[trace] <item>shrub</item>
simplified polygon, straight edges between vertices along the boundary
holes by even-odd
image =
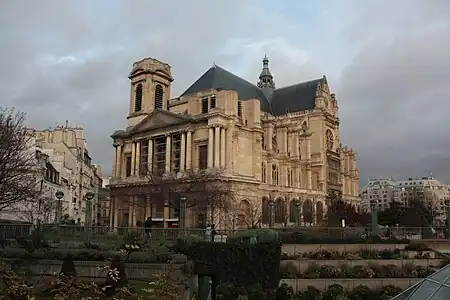
[[[405,250],[412,251],[426,251],[430,250],[428,246],[425,244],[421,242],[410,242],[409,244],[405,246]]]
[[[280,268],[280,273],[283,278],[297,278],[300,274],[299,265],[297,262],[291,261],[281,261]]]
[[[343,296],[344,296],[344,288],[340,285],[336,284],[332,284],[334,285],[329,286],[327,290],[323,293],[322,298],[321,300],[333,300],[338,299]]]

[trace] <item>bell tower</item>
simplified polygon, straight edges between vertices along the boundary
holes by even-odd
[[[131,86],[129,108],[129,113],[127,117],[127,126],[133,126],[142,121],[145,117],[156,109],[167,110],[167,104],[170,97],[171,82],[175,79],[172,78],[170,65],[153,58],[146,58],[133,63],[133,68],[129,75],[129,79],[131,80]]]
[[[268,96],[272,93],[275,88],[275,83],[273,77],[269,68],[269,61],[266,55],[265,56],[262,62],[263,62],[263,68],[260,74],[258,83],[257,84],[258,87],[263,90],[267,97]]]

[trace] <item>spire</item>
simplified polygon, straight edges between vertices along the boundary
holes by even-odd
[[[275,89],[275,85],[272,74],[271,73],[269,69],[269,60],[266,55],[265,55],[262,62],[263,62],[263,68],[260,74],[259,79],[257,86],[262,89]]]

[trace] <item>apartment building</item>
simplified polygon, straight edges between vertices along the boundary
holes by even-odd
[[[36,144],[43,149],[50,149],[45,151],[57,158],[59,162],[65,169],[70,170],[67,180],[72,189],[70,193],[64,193],[64,200],[70,203],[68,211],[69,217],[73,222],[83,224],[88,224],[92,222],[96,213],[88,210],[96,205],[91,206],[85,196],[89,192],[96,194],[96,183],[102,185],[95,180],[96,176],[96,167],[92,164],[92,160],[89,154],[87,142],[84,133],[84,129],[80,127],[69,126],[68,120],[65,125],[42,130],[30,129],[30,133],[36,137]],[[96,201],[95,197],[92,201]]]
[[[370,212],[372,209],[371,203],[376,204],[376,208],[379,210],[389,209],[389,203],[395,201],[405,206],[413,200],[418,201],[427,206],[431,209],[434,217],[434,222],[439,225],[444,223],[446,216],[445,201],[450,199],[449,185],[438,180],[431,175],[429,176],[415,178],[411,177],[406,180],[400,180],[396,181],[392,179],[372,179],[361,189],[361,201],[363,210]]]

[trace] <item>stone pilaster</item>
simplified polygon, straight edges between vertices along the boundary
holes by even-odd
[[[116,145],[114,145],[113,159],[112,168],[112,176],[115,177],[116,177],[116,172],[118,157],[117,153],[118,151],[118,146]]]
[[[268,151],[272,151],[272,146],[273,132],[274,128],[273,124],[269,123],[267,127],[267,149]]]
[[[231,170],[232,167],[233,155],[232,138],[232,131],[233,131],[231,126],[229,126],[226,130],[226,165],[227,169]]]

